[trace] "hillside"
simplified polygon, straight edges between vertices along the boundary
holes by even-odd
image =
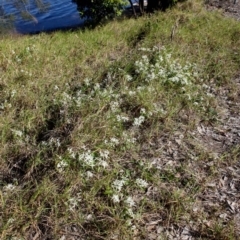
[[[28,36],[1,36],[0,45],[0,239],[40,239],[116,240],[199,239],[239,239],[240,235],[240,180],[240,22],[219,10],[206,8],[201,1],[188,0],[167,11],[135,19],[119,19],[91,30],[64,31]]]

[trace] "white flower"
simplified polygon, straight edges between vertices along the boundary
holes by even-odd
[[[10,183],[11,184],[7,184],[7,185],[3,187],[3,190],[6,192],[11,192],[15,190],[16,186]]]
[[[111,107],[112,112],[117,112],[119,107],[119,102],[114,101],[116,102],[111,102],[110,109]]]
[[[136,225],[132,225],[131,230],[134,231],[136,229]]]
[[[138,178],[136,179],[136,183],[139,187],[144,188],[145,188],[149,185],[148,184],[145,180]]]
[[[89,86],[90,84],[91,79],[87,78],[83,80],[85,81],[83,82],[87,85],[85,86]]]
[[[68,206],[70,211],[75,211],[76,207],[77,207],[79,202],[81,202],[82,198],[81,197],[81,192],[78,192],[76,195],[76,197],[69,198],[68,202]]]
[[[127,213],[128,213],[130,217],[134,218],[135,216],[135,214],[134,214],[132,209],[130,207],[128,210],[127,208]]]
[[[138,127],[139,126],[145,121],[145,117],[143,116],[138,117],[140,118],[135,118],[134,121],[133,125]]]
[[[7,224],[11,224],[16,220],[13,218],[9,218],[7,222]]]
[[[211,93],[207,92],[206,96],[207,95],[209,97],[213,97],[215,96]]]
[[[92,178],[94,175],[92,172],[88,171],[86,173],[87,178]]]
[[[12,130],[12,133],[13,131],[15,135],[19,137],[22,137],[23,136],[23,132],[19,130]]]
[[[104,168],[108,167],[109,166],[107,162],[103,160],[101,160],[100,162],[99,160],[99,165],[103,167]]]
[[[68,163],[63,160],[61,160],[57,165],[57,169],[61,174],[63,172],[68,165]]]
[[[132,96],[136,94],[136,92],[135,91],[131,91],[131,90],[127,93],[131,96]]]
[[[129,207],[131,207],[135,206],[135,203],[132,197],[127,197],[127,200],[126,198],[125,202]]]
[[[16,93],[16,90],[12,90],[11,95],[11,97],[14,97]]]
[[[87,221],[91,221],[93,219],[93,215],[92,214],[88,214],[86,217],[86,218]]]
[[[61,145],[60,139],[58,138],[50,138],[49,143],[52,144],[53,144],[59,148]]]
[[[149,48],[146,48],[143,47],[138,49],[140,51],[152,52],[150,51],[153,51]]]
[[[112,196],[113,203],[114,202],[115,203],[119,203],[120,201],[119,196],[115,194]]]
[[[127,116],[117,115],[116,118],[117,116],[117,121],[120,122],[125,122],[129,121],[129,118]]]
[[[122,188],[125,184],[127,180],[128,179],[124,179],[120,180],[116,180],[112,183],[112,187],[118,192],[120,192]]]
[[[72,148],[68,148],[68,151],[71,157],[74,158],[76,157],[76,153],[74,152]]]
[[[140,111],[141,114],[146,114],[146,109],[145,108],[141,108]]]
[[[126,138],[127,143],[132,143],[132,144],[136,143],[136,140],[138,139],[134,138],[128,138],[127,140]]]
[[[114,147],[115,146],[119,144],[119,140],[118,139],[113,137],[113,138],[110,139],[110,146]]]
[[[68,205],[70,211],[74,211],[77,206],[78,206],[78,202],[76,198],[71,198],[68,200],[69,204],[68,202],[69,207]]]
[[[95,89],[96,91],[100,89],[100,84],[98,83],[96,83],[94,87],[94,91]]]
[[[134,78],[132,76],[127,74],[126,76],[125,74],[125,77],[127,81],[130,81]]]
[[[109,151],[107,150],[100,150],[99,155],[100,153],[101,158],[106,159],[108,159],[109,155]]]
[[[56,146],[59,147],[61,146],[61,143],[58,137],[56,140]]]
[[[79,155],[79,161],[83,161],[87,166],[94,167],[95,165],[95,161],[93,155],[89,149],[88,151]]]

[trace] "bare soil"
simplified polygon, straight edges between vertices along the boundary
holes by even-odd
[[[207,8],[212,9],[219,9],[223,10],[224,14],[228,16],[233,17],[239,20],[240,20],[240,0],[206,0],[206,4]]]

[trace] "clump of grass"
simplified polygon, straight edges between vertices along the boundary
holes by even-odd
[[[196,203],[196,195],[203,191],[204,182],[194,169],[210,160],[214,161],[206,149],[197,146],[189,136],[199,121],[215,124],[218,120],[218,103],[213,94],[212,85],[218,87],[228,83],[237,70],[237,41],[228,42],[240,30],[239,24],[216,13],[208,13],[199,5],[188,6],[184,3],[170,11],[136,20],[131,19],[112,23],[92,31],[62,32],[17,38],[9,37],[0,41],[0,69],[2,73],[0,77],[0,119],[1,145],[0,149],[1,223],[1,239],[29,239],[36,238],[66,239],[71,237],[87,239],[146,239],[150,231],[147,223],[155,222],[157,217],[158,234],[168,239],[171,227],[189,224],[196,237],[226,239],[226,227],[234,239],[234,230],[230,221],[224,225],[216,215],[209,216],[207,212],[200,209],[198,216],[193,209]],[[172,146],[175,138],[179,146],[177,152]],[[139,33],[148,26],[150,27],[139,39]],[[171,36],[174,25],[177,31]],[[216,30],[217,26],[221,26],[222,31]],[[203,175],[212,171],[203,170]]]

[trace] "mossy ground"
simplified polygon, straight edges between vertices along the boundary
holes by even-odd
[[[240,151],[238,134],[224,127],[229,125],[226,116],[237,120],[239,101],[238,82],[234,80],[239,72],[240,58],[240,23],[217,12],[207,12],[200,1],[187,1],[165,12],[134,19],[120,19],[93,30],[83,30],[26,36],[2,36],[0,42],[0,198],[0,239],[169,239],[190,236],[194,239],[239,239],[239,225],[237,201],[228,196],[222,200],[216,199],[213,188],[220,193],[220,187],[215,183],[224,176],[235,180],[229,168],[238,168]],[[217,128],[224,137],[217,142],[212,138]],[[238,131],[238,123],[230,125]],[[231,136],[233,140],[221,145]]]

